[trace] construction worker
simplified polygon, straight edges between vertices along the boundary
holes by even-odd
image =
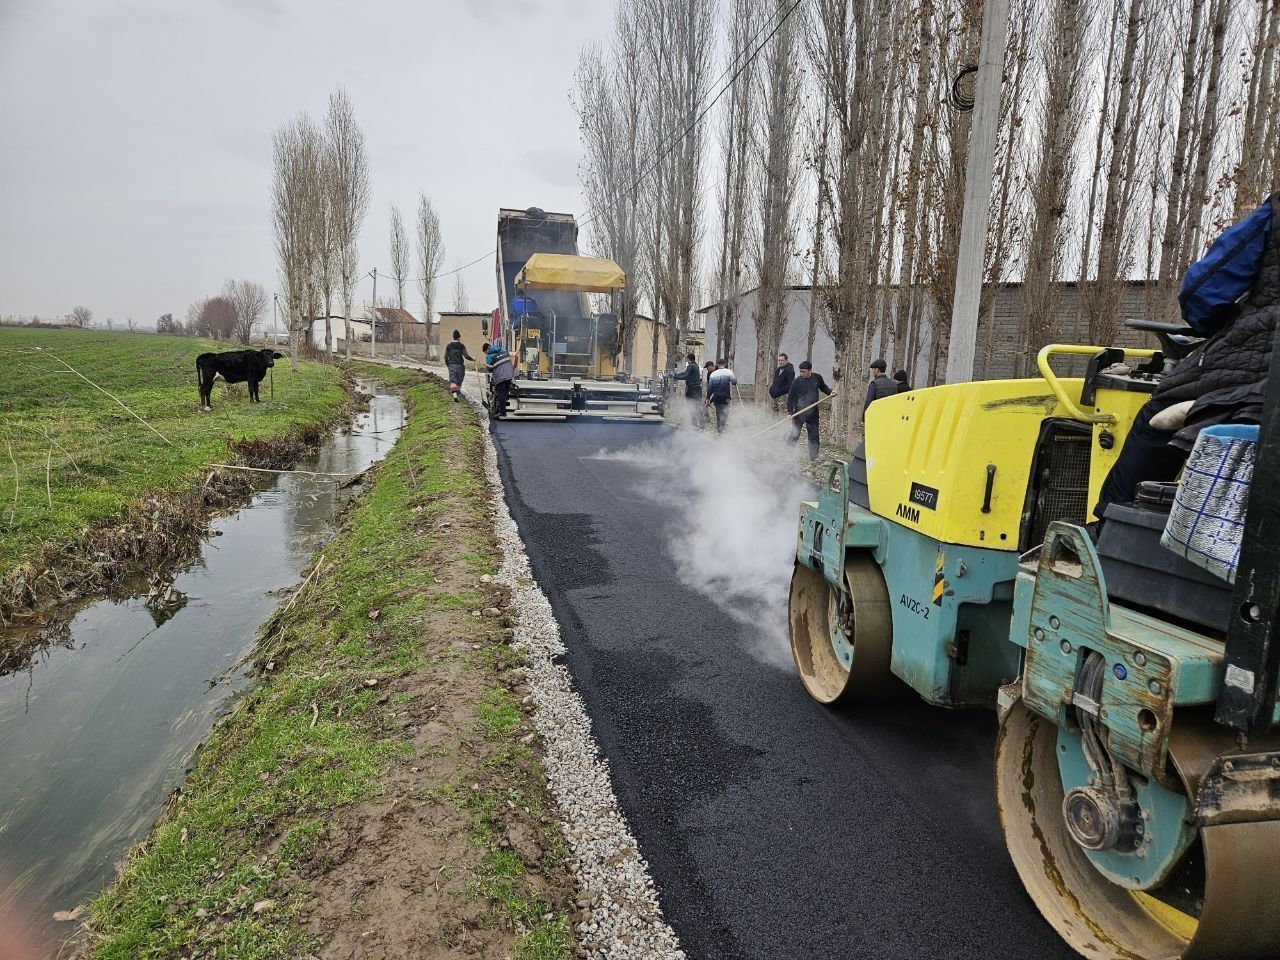
[[[900,369],[892,376],[896,383],[896,389],[898,393],[903,393],[910,392],[912,388],[910,384],[908,374],[905,369]]]
[[[886,375],[887,365],[886,361],[882,359],[875,359],[870,366],[870,377],[864,405],[863,416],[865,421],[866,411],[875,400],[895,395],[898,391],[897,382]]]
[[[727,419],[727,413],[731,398],[731,392],[737,381],[733,371],[729,369],[727,359],[717,358],[715,368],[708,377],[708,389],[706,401],[707,408],[714,407],[716,415],[716,425],[717,433],[723,432]]]
[[[486,357],[485,362],[491,376],[491,381],[497,400],[497,419],[506,417],[510,385],[514,377],[514,367],[510,355],[500,343],[485,344]]]
[[[786,398],[796,377],[795,370],[786,353],[778,353],[777,364],[769,391],[770,398],[776,400]]]
[[[705,425],[706,419],[706,410],[702,402],[703,392],[701,371],[697,365],[695,354],[689,352],[686,357],[687,365],[683,373],[671,373],[671,379],[683,381],[685,386],[685,398],[688,402],[692,426],[702,429]]]
[[[792,416],[790,441],[793,445],[798,439],[802,430],[807,431],[809,459],[816,462],[820,450],[819,429],[819,407],[820,394],[835,396],[835,392],[827,385],[821,375],[813,374],[811,361],[801,361],[798,374],[787,395],[787,413]]]
[[[444,360],[448,372],[449,386],[454,402],[459,402],[461,389],[466,372],[465,361],[475,362],[475,358],[471,356],[462,342],[460,331],[454,329],[452,336],[452,341],[445,347]]]

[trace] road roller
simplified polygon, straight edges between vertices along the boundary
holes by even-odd
[[[1083,957],[1135,960],[1280,958],[1280,911],[1272,896],[1280,878],[1280,740],[1277,734],[1276,688],[1280,654],[1273,642],[1280,543],[1280,450],[1280,377],[1272,375],[1234,586],[1160,545],[1174,484],[1146,483],[1133,503],[1109,506],[1103,524],[1091,512],[1125,437],[1182,339],[1161,328],[1162,350],[1051,344],[1038,355],[1038,378],[942,385],[879,400],[866,411],[865,440],[850,462],[832,466],[815,500],[801,507],[788,617],[793,658],[805,689],[820,704],[875,703],[910,694],[942,708],[987,707],[998,713],[994,776],[999,817],[1016,871],[1047,922]],[[1075,377],[1054,372],[1071,363]]]

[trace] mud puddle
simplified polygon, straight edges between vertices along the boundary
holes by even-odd
[[[298,583],[314,552],[334,533],[336,512],[356,492],[317,477],[283,475],[236,513],[217,519],[197,561],[181,571],[167,571],[153,597],[98,601],[83,608],[29,669],[0,678],[0,924],[16,924],[52,956],[77,925],[53,917],[84,902],[113,877],[118,860],[150,829],[170,791],[180,783],[193,752],[229,699],[249,681],[237,662],[251,649],[257,630],[281,603],[281,594]],[[375,393],[349,433],[338,433],[297,469],[333,473],[357,473],[388,454],[404,423],[401,399]]]

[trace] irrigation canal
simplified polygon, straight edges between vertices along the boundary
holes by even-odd
[[[149,831],[170,791],[181,782],[192,753],[230,699],[249,682],[240,662],[251,649],[259,627],[275,610],[324,542],[333,535],[338,508],[354,493],[329,480],[288,473],[257,493],[246,507],[216,520],[196,562],[171,574],[173,597],[162,613],[147,605],[145,595],[121,601],[101,600],[80,609],[62,636],[27,669],[0,679],[0,910],[27,920],[30,936],[53,951],[77,924],[53,920],[54,913],[75,908],[111,880],[120,857]],[[300,470],[355,474],[383,457],[392,447],[405,417],[399,397],[374,393],[350,432],[338,431]]]

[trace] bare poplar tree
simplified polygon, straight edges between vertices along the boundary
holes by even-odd
[[[324,181],[327,187],[331,237],[343,307],[345,352],[348,359],[351,355],[352,330],[351,325],[355,285],[359,270],[358,248],[357,241],[360,228],[368,209],[370,197],[369,165],[362,131],[355,117],[352,103],[344,90],[339,88],[330,95],[325,123],[325,151],[329,172]],[[330,311],[326,308],[326,349],[331,344],[328,315]]]
[[[725,71],[731,78],[720,125],[721,175],[719,190],[720,247],[716,273],[716,339],[718,352],[732,364],[735,360],[739,297],[755,282],[745,256],[752,224],[748,209],[749,188],[755,178],[754,166],[757,156],[754,144],[757,123],[759,86],[756,80],[759,70],[758,61],[752,57],[753,41],[761,32],[761,0],[734,0],[729,16]]]
[[[1210,0],[1208,31],[1207,63],[1202,69],[1204,80],[1190,191],[1191,203],[1199,205],[1200,209],[1190,231],[1184,232],[1177,260],[1180,265],[1198,256],[1211,239],[1207,235],[1214,225],[1212,219],[1212,196],[1214,189],[1210,174],[1223,125],[1221,106],[1223,102],[1224,84],[1223,70],[1232,0]]]
[[[267,294],[262,285],[254,281],[228,279],[225,283],[222,296],[230,302],[235,311],[235,322],[232,332],[243,344],[248,344],[255,328],[261,321],[265,314],[268,302]]]
[[[652,221],[648,241],[654,299],[654,317],[664,331],[668,358],[677,356],[686,333],[696,281],[696,256],[700,235],[700,186],[705,142],[704,126],[698,120],[706,99],[712,50],[714,0],[637,0],[637,15],[649,89],[646,93],[646,120],[654,140]],[[650,367],[656,376],[658,344],[656,335]]]
[[[319,300],[316,265],[322,236],[321,212],[324,205],[322,166],[322,137],[311,118],[303,114],[277,130],[273,142],[272,216],[278,264],[285,288],[287,325],[289,332],[291,365],[296,371],[300,338],[305,335],[309,343]]]
[[[792,0],[772,0],[772,18],[780,24],[764,48],[760,81],[762,88],[758,136],[760,160],[755,188],[760,239],[756,247],[759,288],[754,319],[756,331],[755,384],[762,385],[772,377],[773,359],[780,348],[786,322],[786,290],[788,270],[796,238],[795,204],[799,171],[795,134],[799,119],[800,76],[797,50],[802,29],[801,14],[784,17]],[[763,401],[766,395],[759,393],[757,399]]]
[[[805,354],[812,358],[821,309],[825,309],[825,300],[820,293],[820,283],[824,275],[824,265],[823,254],[826,229],[825,212],[827,193],[821,189],[829,159],[828,146],[830,127],[830,106],[824,102],[821,123],[814,141],[814,148],[811,160],[815,173],[815,180],[818,187],[815,206],[815,217],[812,232],[812,244],[810,252],[811,267],[809,308]]]
[[[1095,153],[1093,184],[1103,191],[1102,217],[1098,229],[1096,278],[1091,286],[1087,285],[1087,270],[1093,257],[1090,235],[1093,225],[1093,190],[1087,216],[1085,241],[1081,253],[1082,304],[1087,320],[1089,342],[1100,344],[1113,342],[1119,328],[1121,292],[1133,268],[1133,236],[1124,229],[1132,212],[1137,187],[1136,154],[1141,144],[1138,138],[1139,124],[1134,95],[1139,83],[1136,73],[1140,37],[1146,25],[1143,0],[1118,0],[1112,21],[1114,27],[1124,24],[1118,76],[1112,76],[1115,42],[1114,37],[1109,47],[1103,81],[1103,97]],[[1109,133],[1109,155],[1103,180],[1101,167],[1103,138]],[[1113,89],[1115,102],[1115,116],[1109,115]]]
[[[93,317],[93,312],[86,306],[81,305],[75,307],[70,314],[71,325],[83,328],[87,328],[91,325]]]
[[[460,264],[457,264],[453,273],[453,311],[458,312],[465,312],[469,310],[469,299]]]
[[[1276,178],[1280,168],[1280,114],[1275,107],[1280,101],[1280,0],[1261,0],[1257,5],[1257,17],[1251,26],[1252,42],[1246,85],[1247,89],[1240,158],[1237,168],[1235,214],[1238,218],[1252,211],[1276,186]]]
[[[1085,14],[1084,0],[1055,0],[1049,9],[1043,48],[1045,75],[1038,148],[1034,163],[1031,192],[1031,225],[1023,277],[1023,353],[1020,370],[1025,374],[1033,369],[1033,356],[1050,337],[1058,317],[1059,286],[1068,253],[1067,238],[1072,162],[1081,129]]]
[[[584,195],[593,199],[587,221],[592,252],[615,260],[629,277],[628,304],[619,319],[613,359],[617,365],[622,357],[631,357],[634,334],[634,313],[639,305],[639,292],[645,285],[640,249],[641,237],[641,205],[648,192],[640,182],[642,165],[650,153],[649,129],[643,121],[646,83],[638,22],[628,5],[620,3],[615,9],[614,31],[607,57],[599,44],[590,44],[582,50],[575,73],[574,105],[579,117],[584,155],[579,170]]]
[[[444,263],[445,251],[439,218],[428,196],[424,192],[419,195],[417,226],[417,240],[419,279],[418,283],[423,305],[423,319],[429,331],[435,311],[436,278]],[[429,336],[424,341],[424,352],[429,349]]]
[[[830,107],[829,161],[819,190],[825,193],[833,259],[822,320],[836,352],[832,377],[839,383],[853,378],[868,348],[873,294],[882,265],[876,260],[883,248],[883,205],[887,164],[885,150],[890,137],[887,99],[894,85],[888,78],[890,40],[899,25],[896,8],[885,9],[868,0],[814,0],[807,32],[808,60],[819,91]],[[844,441],[849,441],[856,424],[853,390],[841,390],[833,412],[833,432]]]
[[[390,207],[389,248],[391,268],[391,274],[396,286],[396,304],[401,312],[405,310],[405,286],[409,271],[410,250],[401,215],[397,206],[393,203]],[[399,334],[400,353],[404,354],[404,325],[402,316],[398,324]]]

